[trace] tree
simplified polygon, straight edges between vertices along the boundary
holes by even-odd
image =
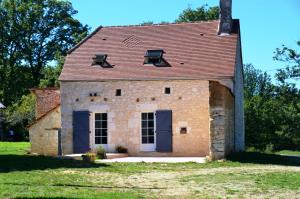
[[[39,87],[41,88],[52,87],[59,87],[59,83],[58,78],[61,72],[63,67],[64,61],[65,58],[63,56],[59,56],[56,58],[56,62],[57,62],[55,66],[47,66],[43,69],[42,73],[44,78],[40,79]]]
[[[300,54],[297,50],[289,48],[284,45],[283,44],[282,48],[277,48],[275,52],[274,60],[279,61],[280,61],[287,64],[287,66],[283,69],[279,69],[276,75],[277,80],[281,82],[281,83],[285,83],[286,80],[291,79],[298,79],[300,76]],[[297,44],[300,48],[300,41],[298,41]]]
[[[203,6],[197,8],[193,10],[194,9],[188,8],[186,9],[181,13],[176,21],[177,23],[184,22],[202,21],[215,20],[219,18],[219,8],[220,7],[216,6],[208,8],[207,9],[207,5],[203,5]]]
[[[218,6],[210,7],[208,9],[207,5],[204,5],[195,9],[188,8],[182,11],[183,12],[179,15],[178,19],[175,20],[175,23],[188,22],[198,21],[202,21],[215,20],[219,18],[219,8]],[[152,21],[147,21],[140,24],[141,25],[143,26],[148,25],[152,25],[155,23]],[[162,24],[169,24],[169,22],[163,21],[159,23]]]
[[[254,147],[257,149],[265,149],[270,142],[271,138],[274,137],[275,128],[275,120],[273,117],[272,110],[270,108],[275,106],[274,101],[271,100],[273,93],[273,86],[271,82],[271,77],[265,73],[261,71],[256,69],[250,64],[244,66],[244,92],[245,100],[244,104],[245,108],[245,119],[246,127],[245,125],[246,137],[246,146],[250,147]]]
[[[152,21],[147,21],[140,24],[142,26],[150,25],[153,25],[155,23]]]
[[[0,29],[1,33],[0,40],[1,44],[0,55],[0,70],[1,74],[0,99],[3,98],[5,105],[11,104],[20,98],[26,92],[28,88],[38,86],[44,75],[43,71],[45,67],[56,59],[57,54],[64,56],[69,48],[74,45],[80,40],[87,35],[88,29],[87,25],[83,25],[78,21],[72,17],[78,12],[72,8],[72,4],[68,1],[50,0],[4,0],[0,2]]]
[[[275,150],[287,149],[291,149],[295,150],[300,148],[300,126],[299,122],[300,118],[300,91],[293,84],[283,83],[285,84],[276,85],[271,81],[271,77],[266,73],[256,69],[251,65],[244,65],[244,83],[245,87],[244,91],[245,101],[246,139],[246,146],[262,150],[266,150],[267,148]]]
[[[8,107],[5,111],[5,123],[6,131],[10,129],[14,130],[16,133],[16,138],[20,140],[22,140],[26,137],[27,131],[26,126],[32,122],[34,120],[35,116],[35,96],[32,94],[27,94],[29,95],[25,95],[17,102]]]

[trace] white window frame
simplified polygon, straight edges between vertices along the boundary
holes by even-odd
[[[91,124],[90,122],[91,130],[91,145],[94,150],[98,148],[100,146],[102,146],[106,151],[110,148],[108,148],[109,142],[109,134],[108,117],[108,113],[106,112],[92,112],[91,117]],[[96,131],[95,124],[96,120],[95,119],[95,114],[107,114],[107,144],[96,144],[95,141],[96,136],[95,135],[95,129]]]
[[[155,152],[156,150],[156,125],[155,112],[147,111],[143,112],[141,112],[140,115],[140,144],[141,148],[140,146],[141,151],[146,152]],[[153,117],[154,129],[153,128],[154,132],[154,143],[150,143],[144,144],[142,142],[142,128],[143,130],[142,123],[142,114],[144,113],[148,113],[146,114],[153,113]]]

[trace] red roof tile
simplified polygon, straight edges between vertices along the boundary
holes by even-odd
[[[223,78],[226,77],[233,77],[236,57],[237,44],[239,37],[239,24],[238,20],[234,20],[234,29],[232,34],[227,36],[221,36],[217,34],[219,21],[189,23],[142,26],[129,26],[101,27],[80,43],[71,50],[66,59],[62,73],[60,77],[60,81],[78,81],[82,80],[87,81],[115,80],[124,79],[128,80],[175,79]],[[165,51],[164,58],[172,67],[159,67],[143,64],[145,52],[151,49],[162,49]],[[107,61],[114,67],[110,68],[105,68],[92,66],[92,57],[96,54],[102,54],[108,54]]]
[[[34,93],[36,97],[36,105],[35,109],[36,115],[36,119],[40,119],[39,118],[44,116],[45,115],[54,108],[58,106],[60,103],[60,92],[59,88],[53,88],[38,88],[30,89],[32,93]]]

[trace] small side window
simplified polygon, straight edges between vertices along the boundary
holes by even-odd
[[[116,89],[116,96],[121,96],[122,94],[121,89]]]
[[[171,94],[171,88],[169,87],[165,87],[164,93],[167,94]]]
[[[181,127],[180,130],[180,134],[187,134],[187,127]]]

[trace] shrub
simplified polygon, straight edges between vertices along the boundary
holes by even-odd
[[[91,163],[89,162],[95,162],[96,158],[96,154],[91,152],[88,152],[82,155],[82,157],[83,161]]]
[[[98,158],[101,159],[106,159],[106,154],[105,149],[101,146],[100,145],[97,149],[96,153]]]
[[[265,149],[265,153],[273,153],[276,151],[274,149],[274,145],[272,144],[267,144]]]
[[[119,153],[127,153],[128,152],[127,148],[126,148],[122,146],[118,145],[116,148],[116,151]]]

